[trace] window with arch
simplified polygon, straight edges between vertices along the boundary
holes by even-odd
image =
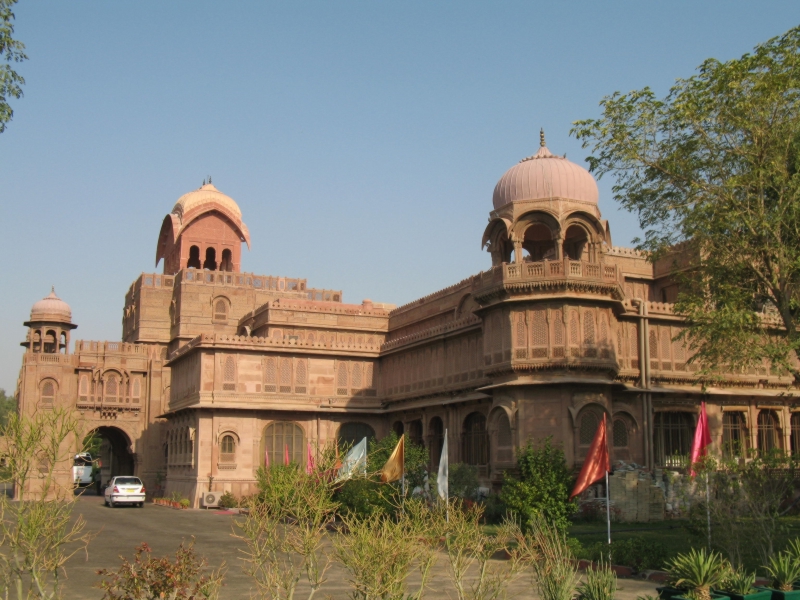
[[[586,260],[585,253],[585,248],[589,240],[586,230],[582,227],[577,225],[572,225],[567,228],[564,236],[563,249],[565,256],[574,261]]]
[[[82,402],[88,401],[89,391],[89,378],[87,374],[81,374],[79,382],[79,397]]]
[[[531,333],[532,351],[531,349],[532,358],[547,358],[548,336],[547,315],[546,310],[541,309],[531,311]]]
[[[627,424],[623,418],[616,418],[613,420],[612,435],[612,439],[613,447],[621,449],[627,448],[629,443],[629,433]]]
[[[227,433],[221,437],[220,444],[220,463],[235,463],[236,457],[236,439],[233,434]]]
[[[200,250],[198,246],[194,245],[189,248],[189,257],[187,263],[187,267],[190,268],[201,269]]]
[[[692,442],[694,425],[694,419],[692,413],[673,411],[667,412],[657,412],[654,416],[654,451],[657,466],[679,468],[686,466]]]
[[[131,392],[130,396],[133,403],[139,403],[141,394],[141,382],[139,376],[132,378],[131,387]]]
[[[800,455],[800,413],[796,412],[792,413],[790,422],[791,428],[791,435],[790,439],[791,443],[791,451],[793,456],[797,456]]]
[[[231,355],[225,358],[223,365],[223,390],[230,391],[235,391],[236,387],[236,373],[235,360]]]
[[[119,377],[114,373],[106,374],[106,378],[104,384],[104,401],[114,403],[119,401]]]
[[[476,466],[486,466],[488,463],[488,436],[486,426],[486,417],[482,414],[474,411],[465,418],[462,431],[462,459],[464,463]]]
[[[228,306],[226,300],[221,298],[219,298],[214,301],[213,310],[213,320],[217,322],[226,322],[228,319]]]
[[[348,395],[348,377],[347,364],[343,361],[339,361],[337,368],[337,387],[336,391],[337,395]]]
[[[572,353],[573,356],[578,356],[578,351],[577,347],[580,342],[579,334],[580,330],[579,319],[577,311],[573,310],[570,313],[569,331],[570,339],[570,346],[573,346]]]
[[[782,449],[781,438],[778,417],[774,410],[764,409],[759,412],[757,421],[758,431],[758,450],[762,453],[767,453]]]
[[[505,410],[501,408],[496,410],[495,418],[496,436],[496,446],[495,457],[496,461],[504,463],[513,461],[513,436],[509,418]]]
[[[667,364],[668,361],[671,361],[670,351],[671,341],[670,328],[662,328],[661,335],[661,358],[664,363],[662,368],[667,369],[671,369],[671,365]]]
[[[428,439],[431,464],[433,469],[437,469],[440,461],[444,440],[444,427],[442,419],[439,417],[433,417],[430,421]]]
[[[552,310],[553,334],[553,358],[563,358],[565,355],[564,345],[565,347],[565,335],[563,318],[563,314],[561,309]]]
[[[362,389],[363,385],[362,374],[362,369],[360,363],[354,363],[351,374],[352,383],[352,387],[354,392]]]
[[[649,347],[650,357],[651,361],[655,361],[659,358],[659,354],[658,335],[654,327],[649,331]]]
[[[292,393],[292,359],[288,357],[282,357],[280,360],[280,369],[279,373],[280,381],[279,391],[282,393]]]
[[[584,354],[588,357],[597,357],[596,340],[596,329],[595,316],[593,311],[585,311],[583,316],[584,334],[583,338],[584,346]]]
[[[422,421],[419,419],[409,421],[408,426],[408,442],[415,445],[419,446],[423,446],[423,440]]]
[[[734,458],[743,457],[746,453],[748,446],[745,426],[744,413],[739,411],[724,411],[722,422],[723,426],[722,445],[722,453],[725,458]]]
[[[589,408],[583,411],[579,419],[578,438],[578,445],[581,447],[587,447],[591,445],[595,435],[602,416],[599,409]]]
[[[362,441],[365,437],[370,440],[375,438],[375,430],[369,425],[362,422],[345,422],[340,427],[337,436],[337,442],[340,449],[349,448]]]
[[[228,272],[233,271],[232,257],[232,253],[230,249],[223,249],[221,261],[220,266],[220,270]]]
[[[400,437],[404,434],[404,429],[405,429],[404,425],[402,421],[395,421],[393,424],[392,429],[397,436]]]
[[[303,429],[299,424],[289,421],[276,421],[265,427],[263,439],[262,465],[265,461],[265,453],[269,453],[270,464],[284,464],[287,453],[290,462],[300,465],[305,465],[305,434]]]
[[[264,392],[275,393],[277,390],[277,370],[276,359],[273,357],[269,357],[265,359],[264,366]]]
[[[297,359],[295,370],[295,393],[301,394],[305,394],[307,389],[306,387],[307,381],[307,359]]]
[[[523,349],[527,347],[525,317],[523,314],[519,314],[516,318],[515,345],[515,347],[519,349]],[[524,357],[524,351],[521,356]]]
[[[53,404],[55,400],[56,392],[56,385],[54,381],[49,379],[45,379],[41,385],[41,389],[40,396],[42,404]]]
[[[205,255],[205,260],[203,264],[203,269],[213,271],[217,269],[216,254],[216,250],[212,247],[207,247]]]

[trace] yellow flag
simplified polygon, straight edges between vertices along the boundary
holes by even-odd
[[[404,473],[404,435],[403,435],[383,468],[381,474],[381,482],[388,483],[400,480]]]

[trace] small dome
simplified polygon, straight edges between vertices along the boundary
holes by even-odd
[[[562,157],[555,156],[543,144],[535,155],[524,159],[507,171],[496,184],[493,195],[493,205],[496,210],[511,202],[543,199],[558,198],[597,203],[599,195],[595,179],[586,169]]]
[[[33,306],[31,310],[30,317],[30,321],[62,321],[71,322],[71,310],[70,306],[56,295],[53,288],[48,296],[37,302]]]
[[[234,216],[240,220],[242,216],[241,211],[237,204],[233,199],[216,189],[211,183],[207,183],[199,188],[180,197],[174,206],[172,212],[182,218],[186,214],[195,209],[207,204],[217,204],[228,210]]]

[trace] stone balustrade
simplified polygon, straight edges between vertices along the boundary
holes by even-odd
[[[75,353],[91,353],[103,355],[108,354],[130,354],[146,356],[150,358],[159,359],[166,357],[166,348],[150,345],[121,342],[97,341],[89,341],[79,340],[75,342]]]
[[[564,260],[515,263],[505,263],[481,274],[479,278],[479,287],[485,287],[506,283],[543,280],[579,280],[614,284],[619,283],[621,274],[616,265],[603,263],[593,263],[585,261],[576,261],[566,258]]]

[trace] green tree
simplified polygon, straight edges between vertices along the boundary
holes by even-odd
[[[11,63],[18,63],[27,59],[24,49],[25,47],[23,43],[13,38],[14,28],[13,22],[15,18],[12,8],[18,0],[0,0],[0,55],[6,64],[0,64],[0,133],[5,132],[6,125],[13,118],[13,111],[8,102],[9,98],[19,99],[23,95],[22,86],[25,82],[24,78],[11,68]]]
[[[568,517],[576,511],[576,504],[568,499],[573,477],[567,466],[563,451],[552,444],[551,438],[547,437],[539,444],[535,446],[529,441],[525,447],[520,450],[517,461],[518,475],[512,476],[505,472],[501,498],[507,507],[521,522],[526,529],[538,514],[561,531],[565,532],[569,524]]]
[[[649,88],[607,96],[601,101],[602,117],[575,122],[572,132],[593,153],[587,160],[599,177],[610,173],[616,178],[612,194],[625,208],[638,214],[645,236],[636,242],[654,257],[672,261],[681,287],[676,309],[687,318],[686,338],[706,376],[721,368],[762,367],[765,360],[793,376],[794,384],[800,384],[800,369],[795,362],[800,344],[798,325],[800,278],[800,28],[795,28],[756,47],[753,52],[728,62],[707,59],[692,78],[678,80],[662,100]],[[670,254],[677,242],[684,242],[683,252]]]
[[[12,396],[7,396],[4,389],[0,388],[0,428],[5,427],[11,414],[15,413],[17,409],[17,404],[16,399]]]

